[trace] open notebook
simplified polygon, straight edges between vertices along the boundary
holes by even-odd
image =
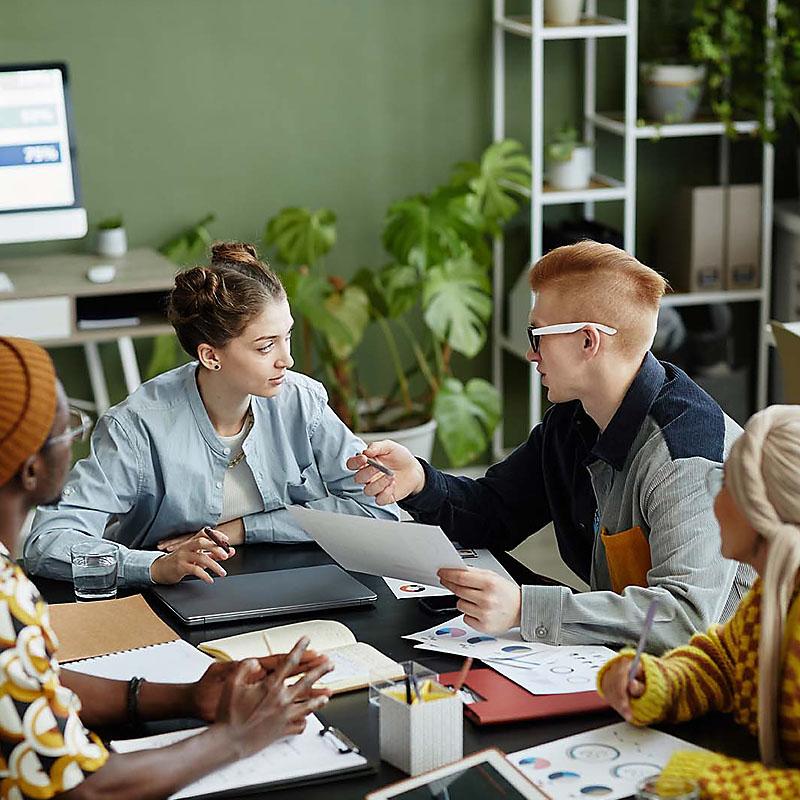
[[[388,679],[402,677],[404,673],[401,665],[389,658],[369,644],[358,642],[349,628],[340,622],[328,620],[312,620],[208,641],[200,644],[199,649],[222,661],[228,661],[288,652],[302,635],[310,638],[309,648],[325,654],[334,665],[334,670],[315,685],[326,687],[337,693],[363,688],[376,678],[381,677]]]

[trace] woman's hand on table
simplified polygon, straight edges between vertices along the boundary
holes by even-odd
[[[230,547],[228,552],[210,537],[205,527],[193,535],[186,537],[167,554],[153,561],[150,567],[150,574],[153,581],[158,584],[175,584],[188,575],[193,575],[208,583],[212,583],[213,579],[209,572],[220,577],[225,577],[227,573],[218,562],[223,561],[232,556],[235,551]],[[227,536],[224,532],[212,529],[217,540],[227,542]]]

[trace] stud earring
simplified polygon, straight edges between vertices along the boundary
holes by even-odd
[[[215,364],[214,367],[215,370],[219,370],[221,368],[219,364]]]

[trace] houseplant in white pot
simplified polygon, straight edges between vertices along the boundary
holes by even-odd
[[[117,215],[102,219],[96,226],[96,250],[99,255],[109,257],[119,257],[127,253],[127,239],[122,216]]]
[[[285,265],[280,271],[293,308],[301,323],[304,345],[297,355],[300,369],[321,378],[326,383],[334,411],[364,438],[400,438],[406,428],[415,428],[411,436],[429,441],[423,449],[413,444],[416,454],[429,458],[434,431],[452,465],[465,465],[484,451],[500,416],[500,398],[493,385],[480,377],[463,382],[454,376],[452,354],[474,357],[485,344],[491,301],[488,271],[491,257],[490,238],[518,209],[510,185],[529,186],[531,166],[519,143],[507,141],[490,145],[479,162],[459,164],[450,182],[427,195],[415,195],[393,204],[387,212],[382,239],[392,262],[378,270],[360,269],[350,280],[326,274],[321,260],[335,243],[335,216],[329,210],[286,209],[268,221],[264,245],[276,248],[275,260]],[[375,326],[393,371],[393,385],[377,398],[365,390],[361,378],[373,365],[360,362],[357,350],[370,326]]]
[[[695,61],[690,55],[689,34],[691,23],[691,13],[690,0],[654,0],[643,6],[643,32],[640,56],[640,75],[645,118],[660,123],[685,123],[693,120],[698,110],[702,96],[707,69],[704,65]]]
[[[548,163],[548,181],[552,187],[561,190],[577,190],[587,188],[590,184],[593,167],[593,146],[579,141],[577,129],[573,126],[565,125],[559,131],[548,146],[546,152]]]

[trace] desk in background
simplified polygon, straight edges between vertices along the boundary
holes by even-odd
[[[88,254],[70,254],[0,260],[0,272],[5,272],[13,283],[13,291],[0,293],[0,334],[32,339],[47,347],[83,345],[97,413],[102,414],[109,406],[108,390],[98,348],[98,342],[117,341],[128,393],[134,391],[141,382],[132,339],[172,333],[172,328],[165,319],[163,302],[167,292],[173,287],[177,266],[153,250],[141,248],[131,250],[123,257],[111,258]],[[81,319],[98,316],[113,319],[129,316],[139,317],[139,324],[120,327],[106,327],[84,330],[78,326]],[[98,284],[88,281],[87,273],[90,267],[112,263],[116,268],[116,278],[108,283]]]
[[[414,649],[414,642],[399,637],[428,627],[447,616],[433,617],[423,612],[416,600],[395,598],[381,578],[358,574],[357,578],[374,590],[379,598],[376,606],[315,613],[312,618],[339,620],[352,630],[358,641],[370,643],[396,661],[416,660],[439,672],[457,670],[463,661],[453,656]],[[480,727],[464,720],[464,755],[493,746],[509,752],[620,721],[616,713],[607,712],[569,717]],[[370,759],[378,760],[378,726],[377,709],[369,705],[367,689],[335,696],[320,714],[325,720],[338,727],[359,744]],[[263,545],[244,545],[224,566],[230,575],[331,563],[331,559],[315,545]],[[711,715],[686,725],[664,726],[664,730],[712,749],[721,749],[730,755],[746,759],[758,758],[757,743],[745,731],[719,715]],[[381,761],[378,773],[353,779],[248,795],[280,800],[301,797],[305,800],[330,800],[363,798],[365,793],[404,777],[397,769]],[[193,627],[182,626],[154,599],[151,604],[156,612],[186,640],[196,645],[206,640],[298,621],[309,616],[290,616],[252,621]],[[36,578],[36,582],[48,602],[70,602],[74,600],[71,583]],[[179,727],[173,723],[156,723],[145,726],[149,734]],[[97,731],[106,738],[120,738],[117,731]],[[141,731],[126,729],[123,736],[142,735]]]

